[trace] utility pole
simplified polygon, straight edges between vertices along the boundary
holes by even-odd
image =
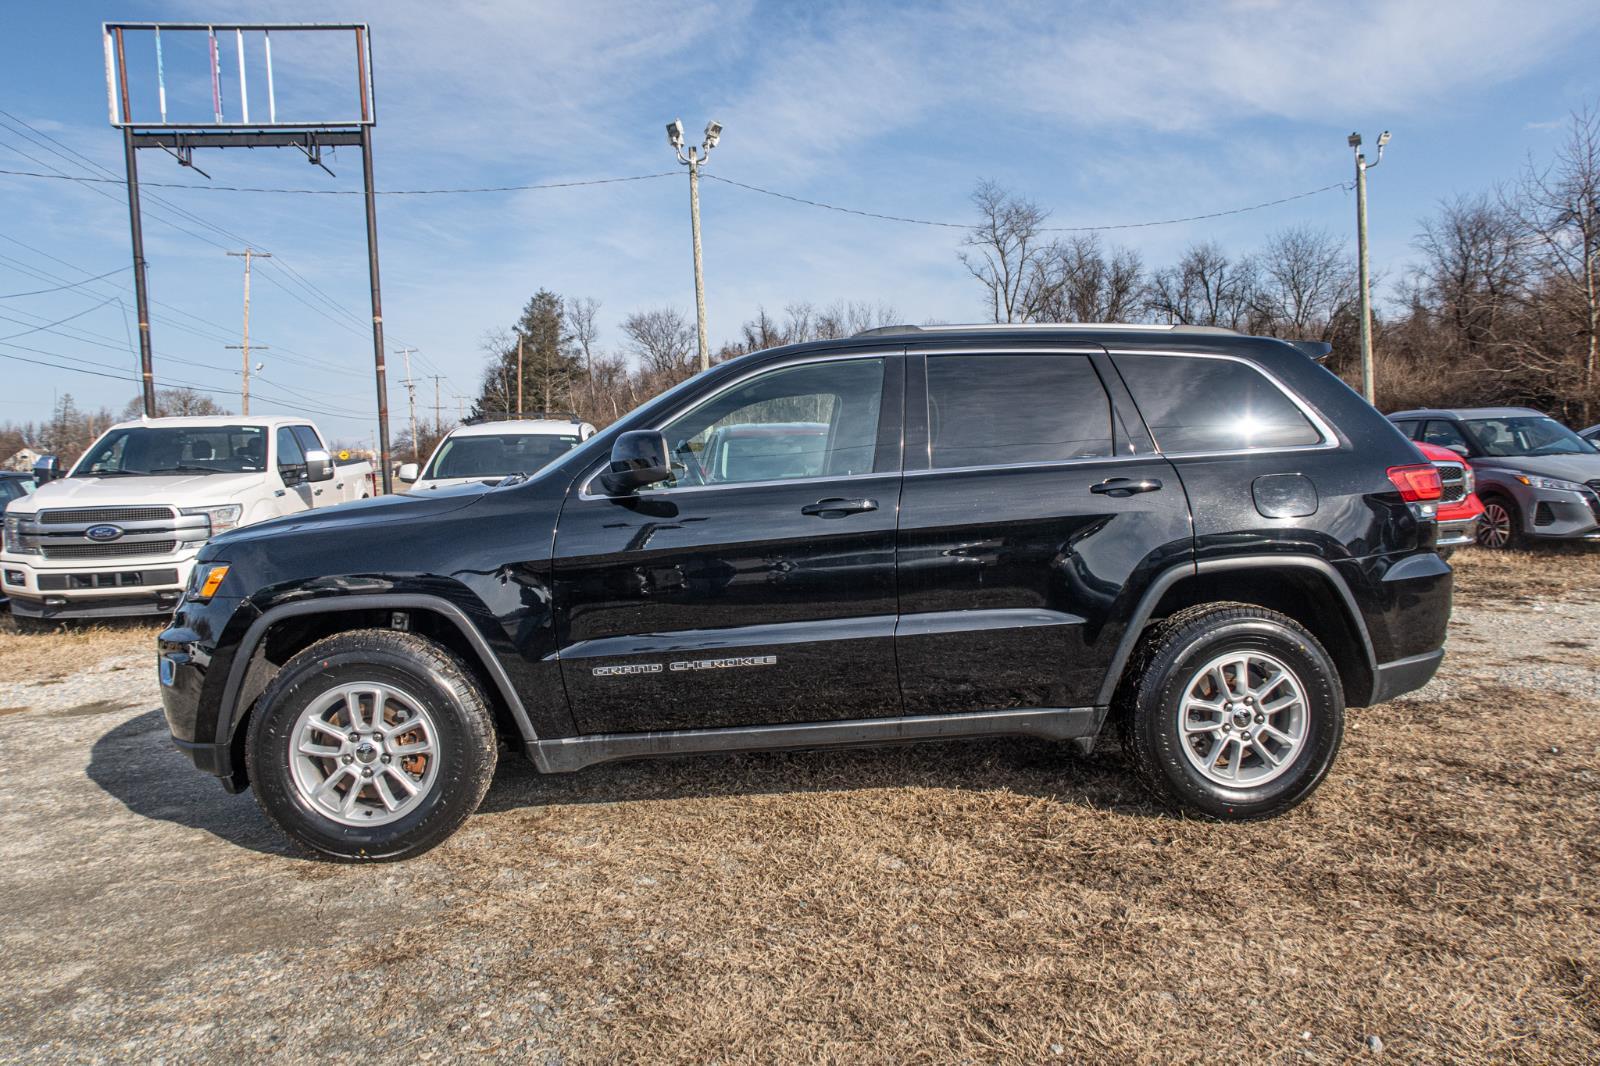
[[[516,413],[520,416],[523,409],[523,384],[524,362],[524,338],[520,332],[518,338],[517,361],[516,404]]]
[[[250,354],[251,348],[249,331],[250,319],[250,302],[251,266],[253,258],[270,258],[272,253],[258,252],[247,246],[243,252],[225,252],[229,257],[242,257],[244,261],[243,306],[243,329],[242,344],[225,346],[230,350],[242,350],[242,370],[241,415],[249,416]],[[265,346],[258,346],[258,350],[267,350]]]
[[[408,395],[409,415],[413,456],[413,461],[419,461],[419,454],[415,413],[415,382],[411,375],[410,360],[410,355],[418,350],[414,347],[403,347],[395,349],[397,354],[402,354],[404,360],[405,376],[403,383],[407,390]]]
[[[680,118],[667,125],[669,140],[680,163],[689,167],[690,204],[699,361],[702,372],[709,368],[709,354],[702,260],[702,249],[699,204],[699,169],[719,142],[722,126],[716,121],[708,122],[699,155],[693,145],[689,147],[686,154],[683,147],[683,124]]]
[[[1359,276],[1361,372],[1362,394],[1369,404],[1375,404],[1375,371],[1371,331],[1371,304],[1366,185],[1366,172],[1381,163],[1384,149],[1391,137],[1387,129],[1377,139],[1377,158],[1369,164],[1361,149],[1362,139],[1359,133],[1352,132],[1347,141],[1354,154],[1356,174]]]
[[[431,375],[432,379],[435,383],[435,435],[443,435],[442,421],[441,383],[442,375]]]
[[[155,392],[153,378],[153,362],[148,301],[146,267],[142,234],[142,220],[138,179],[136,143],[132,129],[125,126],[123,130],[133,259],[137,318],[140,350],[143,406],[145,417],[156,417]],[[119,65],[120,87],[124,112],[127,107],[128,92],[125,68]],[[122,39],[118,30],[116,54],[121,55]]]

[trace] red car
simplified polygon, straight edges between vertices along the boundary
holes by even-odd
[[[1438,523],[1437,546],[1443,548],[1474,544],[1478,522],[1485,509],[1475,492],[1475,478],[1470,464],[1459,454],[1447,448],[1422,442],[1414,442],[1416,446],[1439,470],[1443,488],[1437,514]]]

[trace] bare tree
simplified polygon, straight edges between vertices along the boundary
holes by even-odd
[[[1259,268],[1254,305],[1259,330],[1300,339],[1330,340],[1341,318],[1349,314],[1358,293],[1358,277],[1355,263],[1345,251],[1340,241],[1327,231],[1299,225],[1273,235],[1256,259]]]
[[[1553,323],[1559,335],[1551,341],[1563,348],[1575,342],[1579,352],[1574,383],[1580,421],[1589,422],[1600,399],[1596,394],[1600,361],[1600,111],[1591,105],[1571,114],[1566,141],[1557,149],[1554,164],[1542,169],[1529,160],[1509,206],[1529,243],[1540,248],[1544,276],[1538,298],[1553,299],[1555,306],[1546,310],[1564,311],[1565,322]]]
[[[1457,352],[1475,352],[1494,343],[1503,334],[1508,320],[1516,315],[1519,295],[1526,286],[1528,258],[1515,215],[1490,197],[1459,197],[1441,204],[1438,215],[1424,221],[1415,245],[1425,258],[1418,271],[1419,301],[1436,316],[1445,341]]]
[[[1057,282],[1049,268],[1056,253],[1055,246],[1042,235],[1049,213],[1032,202],[1014,195],[991,179],[980,183],[971,197],[981,219],[963,239],[963,246],[971,250],[958,253],[963,266],[987,289],[993,322],[1023,322],[1037,320],[1042,308],[1054,299]]]
[[[686,366],[696,346],[695,328],[680,312],[672,308],[659,308],[630,314],[623,322],[622,328],[645,369],[659,373],[676,371]]]
[[[1123,322],[1137,319],[1141,315],[1144,292],[1143,264],[1137,253],[1121,247],[1106,253],[1097,235],[1079,235],[1051,246],[1051,255],[1043,270],[1049,281],[1041,285],[1041,299],[1037,311],[1039,320],[1069,322]]]
[[[586,373],[592,376],[594,360],[597,354],[599,330],[598,320],[601,304],[592,297],[566,300],[565,315],[567,324],[572,336],[572,341],[581,355]]]
[[[1257,267],[1249,257],[1231,259],[1217,244],[1206,242],[1188,247],[1177,265],[1159,270],[1152,276],[1147,292],[1147,309],[1157,318],[1179,324],[1221,326],[1234,329],[1247,328],[1257,288]]]

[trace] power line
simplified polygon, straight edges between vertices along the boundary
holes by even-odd
[[[79,281],[47,288],[25,292],[0,295],[0,299],[10,299],[47,294],[74,288],[115,275],[131,268],[131,266],[123,266],[99,275]]]
[[[676,171],[608,178],[486,187],[374,190],[375,195],[398,196],[414,196],[499,193],[558,189],[635,182],[676,176]],[[151,182],[140,181],[141,188],[147,187],[222,192],[340,196],[345,195],[362,195],[364,191],[356,189],[325,189],[250,187]],[[11,176],[56,179],[89,183],[126,184],[125,179],[87,177],[57,173],[45,173],[0,169],[0,174]]]

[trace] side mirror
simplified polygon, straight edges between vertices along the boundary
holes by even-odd
[[[414,482],[418,480],[420,475],[419,465],[414,462],[403,463],[398,469],[397,479],[404,482]]]
[[[35,482],[40,485],[63,477],[61,464],[58,457],[53,455],[45,455],[36,460],[32,467]]]
[[[334,472],[334,464],[331,456],[327,451],[313,450],[306,453],[306,481],[315,483],[327,481],[332,479]]]
[[[609,494],[618,496],[631,494],[642,488],[669,479],[671,475],[666,439],[660,431],[631,431],[619,435],[613,446],[608,470],[600,476],[600,482]]]
[[[1444,446],[1450,451],[1465,459],[1470,457],[1469,449],[1464,444],[1452,444]]]

